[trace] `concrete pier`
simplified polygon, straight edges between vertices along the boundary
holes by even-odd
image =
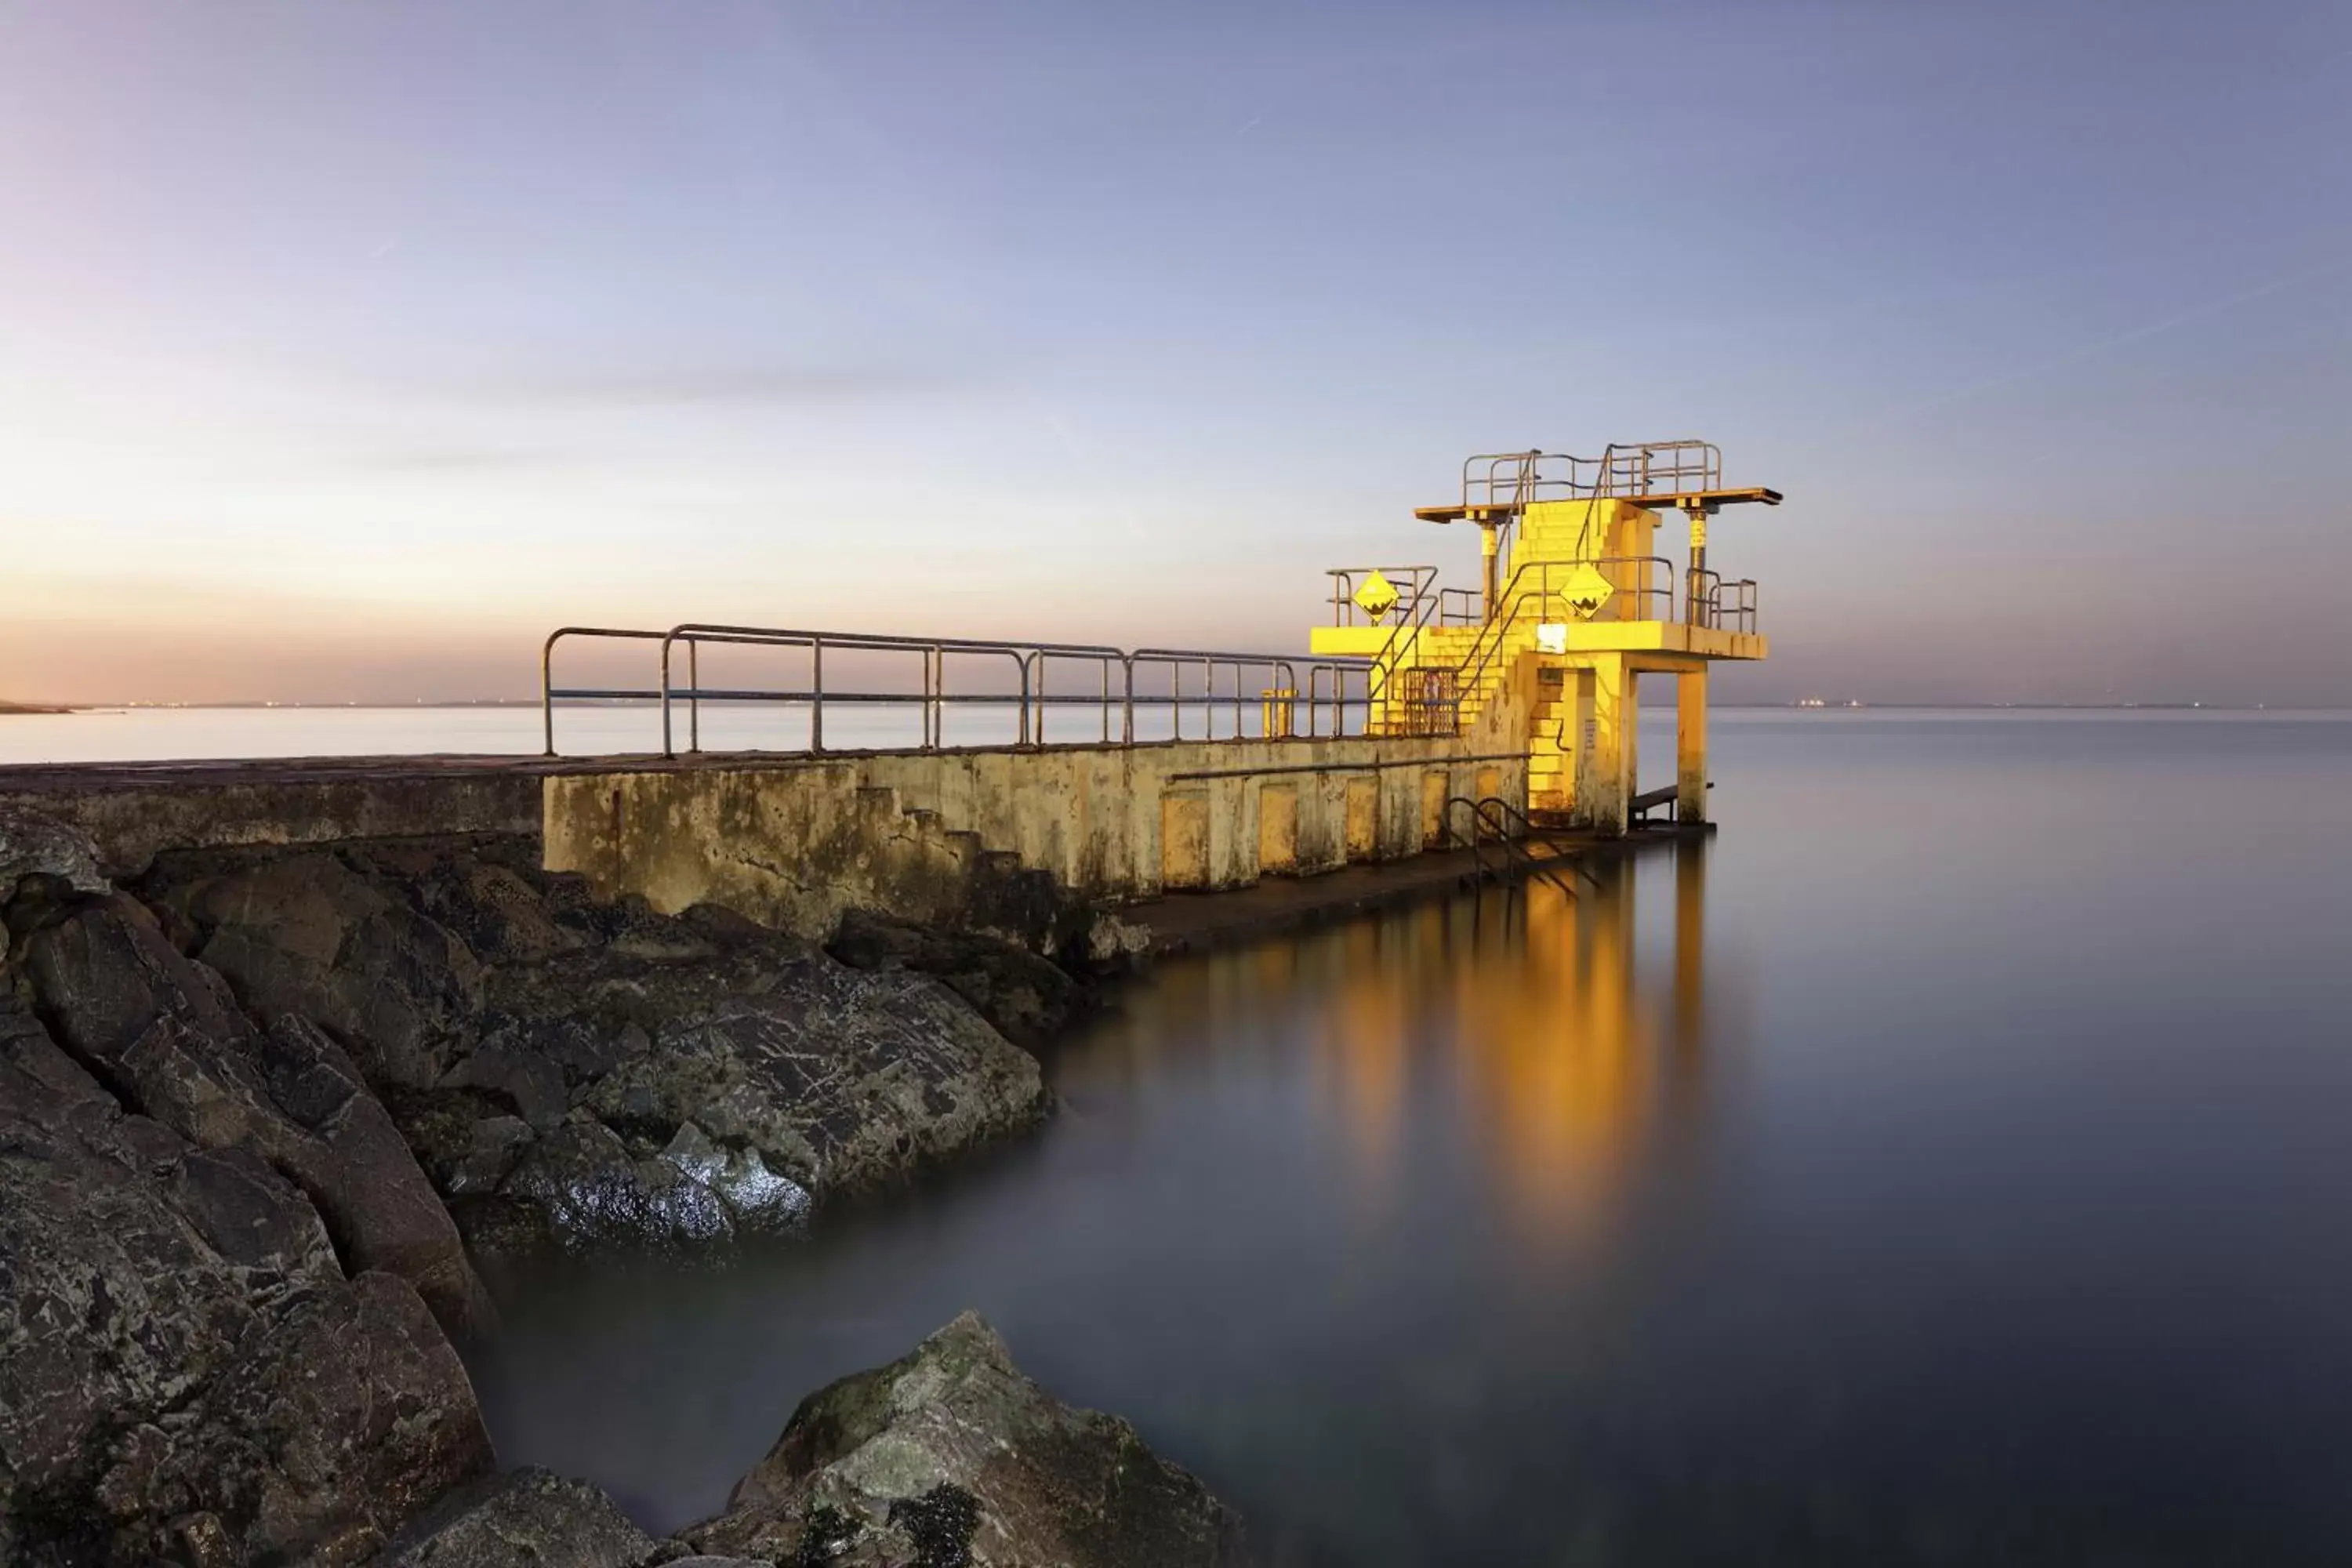
[[[1352,736],[1314,741],[1247,739],[1144,745],[600,759],[440,757],[0,768],[0,805],[16,805],[69,823],[91,836],[110,873],[133,877],[168,850],[478,834],[535,837],[548,869],[582,873],[606,897],[640,897],[664,913],[710,901],[812,939],[826,936],[846,909],[863,908],[929,923],[978,925],[1037,942],[1068,938],[1071,911],[1109,912],[1184,893],[1244,889],[1274,878],[1310,890],[1329,871],[1398,865],[1437,851],[1407,882],[1454,880],[1470,869],[1449,856],[1448,802],[1525,796],[1526,757],[1465,752],[1455,740]],[[1286,900],[1286,910],[1360,905],[1367,889],[1354,883]],[[1183,944],[1203,940],[1195,918]]]
[[[1353,864],[1398,861],[1446,845],[1445,801],[1524,788],[1524,756],[1465,753],[1447,741],[1354,737],[1318,741],[1236,740],[1145,746],[877,753],[785,762],[710,758],[674,768],[551,776],[544,782],[544,844],[550,869],[582,871],[607,894],[637,894],[666,912],[708,900],[788,930],[822,933],[849,907],[876,908],[924,921],[1017,922],[1043,899],[1119,906],[1172,892],[1246,889],[1267,876],[1309,877]]]

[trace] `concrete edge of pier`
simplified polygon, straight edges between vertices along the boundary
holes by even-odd
[[[92,837],[110,874],[134,877],[165,851],[484,835],[531,837],[557,869],[574,858],[557,852],[571,796],[671,780],[672,791],[697,774],[757,798],[666,851],[695,878],[668,897],[639,877],[591,874],[610,894],[651,893],[656,907],[709,900],[821,940],[841,903],[946,925],[971,917],[972,850],[932,842],[943,810],[969,817],[979,862],[1013,862],[1087,899],[1120,933],[1118,951],[1145,958],[1225,946],[1454,892],[1493,878],[1518,879],[1542,861],[1591,863],[1705,831],[1704,825],[1654,826],[1620,837],[1572,831],[1541,833],[1517,854],[1444,847],[1428,808],[1447,792],[1475,793],[1486,756],[1446,756],[1437,745],[1360,742],[1301,745],[1260,759],[1220,742],[1212,760],[1233,758],[1248,765],[1199,773],[1209,746],[1056,748],[1050,752],[883,752],[553,758],[499,754],[0,765],[0,806],[14,805],[63,819]],[[1190,803],[1213,807],[1192,844],[1205,858],[1210,838],[1231,869],[1183,891],[1173,879],[1134,877],[1118,892],[1070,874],[1100,860],[1064,839],[1103,813],[1143,868],[1159,872]],[[765,887],[719,885],[708,875],[745,835],[770,837],[800,882],[828,885],[801,918]],[[1006,773],[992,789],[997,810],[974,810],[969,781],[944,794],[910,785],[940,765]],[[755,819],[805,815],[828,791],[862,808],[779,837]],[[876,878],[875,862],[919,841],[927,848],[902,878]],[[1321,849],[1310,863],[1298,821],[1321,795]],[[1266,856],[1277,826],[1287,834],[1279,868]],[[1286,821],[1261,823],[1260,805],[1283,801]],[[647,819],[677,825],[681,807],[667,803]],[[1034,773],[1039,765],[1061,770],[1091,790]]]
[[[1617,837],[1566,833],[1546,836],[1532,844],[1529,862],[1515,862],[1462,848],[1427,851],[1402,860],[1359,865],[1304,877],[1265,879],[1250,887],[1220,891],[1176,893],[1124,906],[1117,910],[1118,919],[1144,934],[1141,953],[1153,958],[1212,951],[1455,894],[1492,882],[1523,884],[1536,866],[1557,867],[1565,877],[1576,862],[1592,863],[1618,859],[1707,836],[1712,826],[1659,824]]]

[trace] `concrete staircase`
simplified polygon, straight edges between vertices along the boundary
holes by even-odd
[[[1506,564],[1504,595],[1507,619],[1498,635],[1495,627],[1423,627],[1402,650],[1391,689],[1401,693],[1416,690],[1420,671],[1445,671],[1456,684],[1461,731],[1467,734],[1504,689],[1521,655],[1536,649],[1538,625],[1566,614],[1553,607],[1521,602],[1523,583],[1531,588],[1538,578],[1517,576],[1522,570],[1542,564],[1571,569],[1576,562],[1605,559],[1611,521],[1601,502],[1590,506],[1538,506],[1525,513]],[[1564,708],[1563,688],[1545,688],[1536,696],[1536,733],[1548,742],[1560,734]],[[1629,569],[1613,566],[1602,569],[1614,579],[1622,579]],[[1557,775],[1561,763],[1555,751],[1548,771]],[[1637,595],[1629,601],[1637,612],[1647,601]],[[1400,715],[1391,732],[1407,732]],[[1600,618],[1611,618],[1621,611],[1604,608]]]
[[[1535,648],[1537,618],[1529,615],[1498,632],[1493,627],[1424,628],[1404,653],[1399,668],[1386,679],[1385,689],[1403,695],[1419,691],[1425,672],[1435,673],[1454,686],[1460,733],[1469,734],[1501,693],[1520,656]],[[1393,711],[1389,717],[1389,732],[1402,734],[1412,732],[1410,713]]]
[[[1580,739],[1568,731],[1574,720],[1574,687],[1566,681],[1557,684],[1539,684],[1531,708],[1532,735],[1528,765],[1528,794],[1529,809],[1560,809],[1566,807],[1574,782],[1571,765]]]

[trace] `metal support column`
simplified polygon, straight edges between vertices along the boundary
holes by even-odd
[[[1706,562],[1707,511],[1704,504],[1695,502],[1685,507],[1690,531],[1689,561],[1685,589],[1685,624],[1696,626],[1707,624],[1702,596]]]

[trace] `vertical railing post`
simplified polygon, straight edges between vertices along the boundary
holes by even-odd
[[[674,759],[676,754],[673,742],[671,711],[671,650],[676,635],[675,631],[665,635],[661,642],[659,658],[659,709],[662,751],[665,759]]]
[[[811,750],[813,753],[824,752],[822,712],[824,700],[823,641],[821,635],[812,634],[810,643],[812,657]]]
[[[1034,653],[1017,652],[1013,655],[1020,676],[1020,691],[1016,717],[1015,748],[1026,748],[1030,742],[1030,709],[1032,684],[1031,662],[1034,657]]]
[[[556,753],[554,739],[552,707],[551,657],[555,642],[561,635],[560,631],[547,637],[542,648],[542,700],[544,740],[543,755],[552,758]]]
[[[688,700],[689,716],[689,752],[699,753],[698,710],[699,699],[698,658],[698,639],[688,638],[690,695]]]

